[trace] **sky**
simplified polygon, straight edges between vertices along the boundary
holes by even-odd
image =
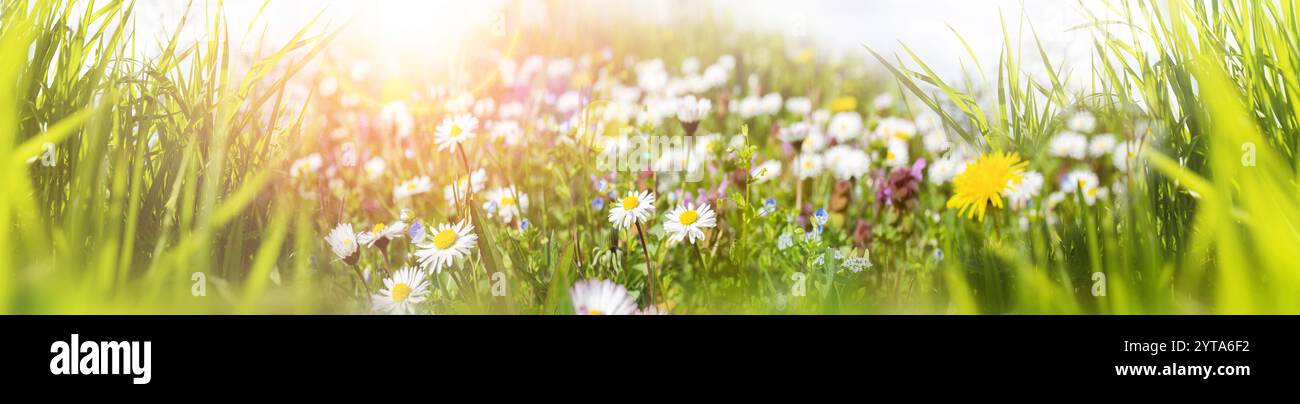
[[[456,38],[457,33],[476,24],[493,24],[501,7],[528,7],[524,14],[545,21],[548,3],[556,7],[578,6],[595,10],[616,2],[623,13],[630,9],[637,17],[668,23],[670,12],[684,8],[707,9],[732,17],[743,28],[778,29],[793,37],[807,38],[834,55],[870,57],[862,45],[890,54],[901,53],[904,43],[944,76],[954,77],[962,71],[958,60],[970,61],[965,49],[948,27],[960,32],[987,70],[994,68],[1003,40],[1000,15],[1004,15],[1013,34],[1020,19],[1033,23],[1051,57],[1086,62],[1092,36],[1085,30],[1069,30],[1085,21],[1078,2],[1071,0],[724,0],[642,0],[638,1],[582,0],[551,2],[539,0],[508,1],[504,0],[468,1],[436,0],[274,0],[263,10],[262,21],[268,21],[271,38],[289,38],[297,28],[325,9],[324,19],[338,23],[346,21],[352,26],[381,31],[395,42],[406,42],[398,38]],[[173,26],[186,2],[173,0],[142,0],[143,25]],[[231,26],[241,27],[260,10],[263,0],[226,0]],[[436,52],[450,45],[427,39],[415,45]]]

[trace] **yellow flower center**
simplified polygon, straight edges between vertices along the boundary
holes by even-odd
[[[450,132],[451,136],[457,136],[461,135],[463,131],[459,125],[452,125],[451,129],[450,127]]]
[[[385,224],[381,223],[377,223],[374,227],[371,233],[377,236],[380,235],[385,228]]]
[[[804,169],[809,170],[811,170],[812,166],[812,165],[811,161],[805,161],[803,164]]]
[[[622,202],[622,207],[626,210],[632,210],[638,207],[641,201],[635,196],[627,196]]]
[[[514,198],[509,196],[501,197],[500,204],[503,207],[507,207],[514,206],[516,202]]]
[[[409,296],[411,292],[411,288],[405,282],[400,282],[393,285],[391,289],[391,296],[394,302],[401,302],[406,300]]]
[[[687,210],[680,214],[679,220],[680,224],[685,225],[690,225],[694,223],[698,220],[699,216],[698,212],[694,210]]]
[[[413,191],[417,188],[417,187],[416,183],[412,182],[408,182],[406,187],[408,190]]]
[[[887,152],[886,159],[887,160],[893,160],[896,158],[896,154],[894,152],[890,151],[891,152]]]
[[[588,314],[591,315],[602,315],[604,314],[601,310],[595,309],[590,309]]]
[[[1093,187],[1095,188],[1088,188],[1087,191],[1087,195],[1090,197],[1096,197],[1099,191],[1098,188]]]
[[[457,233],[452,229],[446,229],[441,231],[434,237],[433,242],[436,247],[441,250],[445,250],[449,248],[457,241],[458,237]]]

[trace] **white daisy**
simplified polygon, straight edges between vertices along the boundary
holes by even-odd
[[[955,157],[950,157],[946,158],[942,158],[934,162],[930,167],[927,173],[927,180],[933,184],[938,185],[942,185],[964,171],[966,162]]]
[[[895,139],[888,142],[885,159],[885,165],[889,167],[902,167],[908,165],[910,162],[908,143],[902,140]]]
[[[1076,132],[1068,131],[1057,134],[1049,141],[1049,152],[1052,156],[1059,157],[1068,157],[1078,160],[1085,159],[1088,146],[1088,139],[1083,135]]]
[[[809,130],[806,137],[801,144],[800,150],[805,153],[812,153],[820,151],[826,148],[829,142],[828,137],[817,128],[814,127]]]
[[[342,259],[350,265],[354,264],[359,257],[357,253],[358,249],[357,237],[350,223],[343,223],[338,225],[329,233],[325,239],[330,246],[332,251],[338,258]]]
[[[1136,141],[1128,141],[1116,147],[1112,155],[1112,162],[1118,171],[1127,172],[1132,161],[1137,158],[1138,144]]]
[[[773,92],[763,96],[760,102],[760,108],[764,114],[773,115],[777,114],[780,112],[783,105],[783,98],[781,94]]]
[[[455,259],[468,257],[471,249],[475,247],[478,235],[473,234],[474,227],[463,220],[454,225],[443,223],[436,230],[427,233],[432,237],[426,237],[426,242],[419,245],[415,254],[420,265],[424,268],[434,273],[438,273],[444,268],[450,267]]]
[[[861,150],[857,148],[845,145],[839,145],[832,148],[825,153],[823,158],[825,165],[834,175],[836,179],[843,181],[859,178],[866,174],[870,168],[870,158]]]
[[[832,138],[842,143],[850,142],[859,139],[863,129],[863,121],[861,116],[856,112],[842,112],[834,115],[827,130]]]
[[[655,198],[654,194],[648,191],[633,191],[628,193],[625,197],[613,203],[609,215],[609,221],[617,226],[621,228],[627,228],[637,221],[644,222],[654,213],[655,208],[654,206]]]
[[[467,177],[462,175],[454,184],[450,184],[444,187],[444,197],[449,205],[455,205],[457,196],[464,198],[467,193],[476,193],[481,191],[485,188],[487,180],[487,175],[484,169],[480,168]]]
[[[753,179],[754,183],[765,183],[779,177],[782,171],[782,166],[779,160],[768,160],[753,168],[750,174]]]
[[[931,153],[937,155],[946,151],[952,147],[952,143],[950,142],[946,133],[941,130],[934,130],[923,136],[922,141],[924,148]]]
[[[781,141],[793,144],[805,139],[809,134],[811,130],[811,125],[806,122],[796,122],[786,126],[782,127],[777,134]]]
[[[404,200],[412,196],[422,194],[431,190],[432,186],[431,180],[428,177],[422,176],[404,182],[400,184],[394,189],[393,198],[396,201]]]
[[[1090,133],[1095,129],[1097,120],[1094,115],[1087,111],[1080,111],[1073,115],[1067,122],[1067,126],[1071,131],[1085,133]]]
[[[1101,157],[1112,152],[1116,147],[1117,141],[1114,135],[1108,134],[1102,134],[1094,137],[1091,140],[1088,147],[1088,154],[1093,157]]]
[[[882,119],[876,129],[876,136],[880,139],[887,141],[896,140],[907,141],[915,136],[917,129],[916,125],[912,122],[900,118],[892,117]]]
[[[810,113],[813,106],[811,100],[806,97],[791,97],[785,101],[785,109],[792,113],[800,116],[804,116]]]
[[[1044,180],[1042,175],[1037,172],[1030,171],[1025,173],[1019,183],[1012,183],[1004,193],[1007,196],[1010,206],[1015,209],[1022,209],[1028,206],[1029,201],[1038,195],[1041,190]]]
[[[384,279],[384,288],[373,296],[374,310],[381,313],[394,314],[414,314],[413,306],[424,301],[429,292],[429,283],[426,278],[426,272],[416,268],[407,267],[397,270],[393,277]]]
[[[472,115],[466,114],[462,114],[455,117],[444,119],[440,125],[435,129],[435,141],[439,151],[449,151],[463,142],[473,138],[478,126],[478,119]]]
[[[527,210],[529,202],[527,194],[518,192],[513,186],[508,187],[498,188],[488,192],[485,197],[489,200],[484,202],[484,209],[492,212],[501,218],[504,223],[511,223],[515,217],[522,217],[523,212]]]
[[[407,224],[401,221],[396,221],[390,224],[378,223],[370,230],[363,232],[357,235],[357,243],[370,247],[374,246],[377,244],[382,248],[386,245],[389,240],[402,237],[405,233],[407,228]]]
[[[309,175],[318,171],[323,166],[323,160],[320,154],[314,153],[302,158],[298,159],[293,162],[290,168],[290,178],[296,178]]]
[[[666,216],[667,220],[664,225],[664,229],[669,235],[669,240],[672,244],[686,239],[692,244],[706,236],[703,229],[716,227],[716,217],[710,206],[706,204],[696,207],[688,203],[685,205],[674,208]]]
[[[1081,190],[1086,203],[1091,206],[1105,189],[1099,187],[1099,180],[1096,174],[1086,169],[1078,169],[1067,174],[1061,181],[1060,190],[1070,196]]]
[[[635,302],[625,287],[608,280],[580,280],[570,290],[571,297],[576,315],[630,315],[635,313],[638,309]]]
[[[677,100],[677,118],[684,123],[696,123],[707,117],[711,109],[712,105],[710,100],[705,98],[697,98],[692,95],[687,95]]]
[[[812,178],[820,175],[823,169],[823,161],[821,156],[817,154],[804,153],[796,157],[792,163],[793,167],[793,172],[800,180]]]

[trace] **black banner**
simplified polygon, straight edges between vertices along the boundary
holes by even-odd
[[[143,390],[267,384],[276,388],[384,383],[468,380],[555,379],[567,383],[574,377],[658,377],[661,384],[680,377],[715,377],[722,373],[743,377],[802,379],[898,381],[1024,382],[1067,385],[1087,381],[1140,385],[1232,386],[1295,380],[1298,375],[1295,317],[1257,316],[815,316],[804,317],[696,316],[603,317],[388,316],[0,316],[5,385],[26,389],[88,386]]]

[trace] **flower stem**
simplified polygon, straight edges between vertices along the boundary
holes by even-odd
[[[649,302],[651,307],[655,305],[655,296],[654,281],[655,275],[651,263],[650,257],[644,235],[639,220],[635,221],[635,225],[645,256],[647,272],[647,278],[650,294],[650,298]]]

